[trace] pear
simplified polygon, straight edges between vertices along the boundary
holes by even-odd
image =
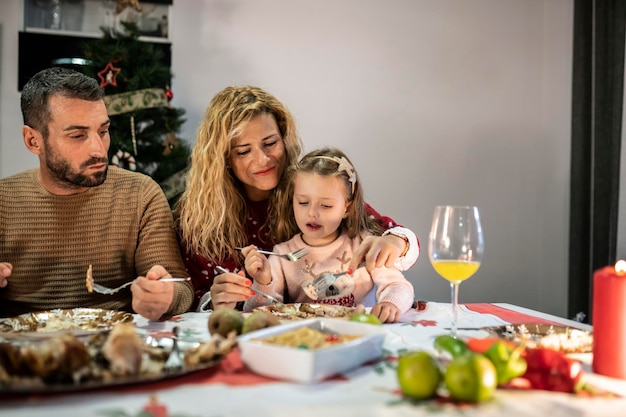
[[[210,335],[219,334],[226,338],[230,332],[234,331],[238,334],[241,334],[244,318],[241,312],[236,310],[224,307],[222,307],[213,311],[209,317],[208,324],[208,328]]]
[[[274,326],[280,324],[280,320],[275,316],[269,313],[262,311],[254,311],[244,319],[242,330],[242,334],[261,329],[268,327]]]

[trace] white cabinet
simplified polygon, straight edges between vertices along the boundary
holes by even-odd
[[[122,30],[121,21],[135,22],[140,30],[140,39],[152,42],[169,42],[172,0],[163,0],[133,1],[119,2],[127,5],[123,10],[118,11],[118,0],[22,0],[23,4],[22,13],[22,27],[24,32],[31,32],[86,37],[102,37],[101,27],[113,28],[117,30]],[[134,4],[139,5],[141,10],[136,10]]]

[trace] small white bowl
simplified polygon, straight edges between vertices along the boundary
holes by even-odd
[[[360,323],[337,319],[321,318],[297,321],[279,325],[248,333],[238,337],[238,344],[243,362],[254,372],[263,375],[303,383],[313,383],[354,368],[366,362],[381,357],[382,347],[387,330],[382,326]],[[253,340],[275,335],[299,328],[305,326],[309,326],[317,330],[349,335],[362,335],[362,337],[330,347],[314,350],[301,349],[271,344]]]

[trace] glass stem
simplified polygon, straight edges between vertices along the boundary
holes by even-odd
[[[451,290],[452,310],[452,315],[451,334],[454,338],[458,337],[457,327],[458,307],[458,292],[459,282],[451,282],[450,285]]]

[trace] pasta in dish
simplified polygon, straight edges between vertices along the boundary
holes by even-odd
[[[325,348],[350,341],[362,337],[361,335],[354,335],[327,333],[312,328],[307,326],[304,326],[297,329],[271,336],[259,339],[254,339],[261,342],[273,344],[282,346],[313,350]]]

